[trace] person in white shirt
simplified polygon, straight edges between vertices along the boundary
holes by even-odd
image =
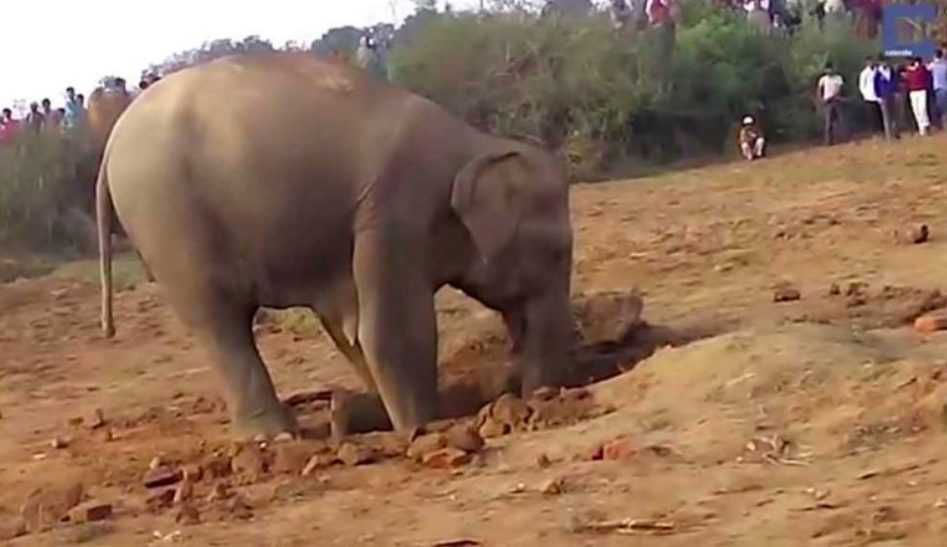
[[[841,16],[846,12],[846,8],[844,0],[825,0],[824,5],[824,10],[826,14],[833,15],[837,15]]]
[[[859,91],[868,110],[873,132],[883,132],[883,122],[881,118],[880,100],[877,94],[875,83],[875,78],[878,68],[875,60],[871,57],[867,57],[865,61],[865,66],[859,76]]]
[[[947,128],[947,60],[944,59],[944,53],[942,49],[937,49],[934,55],[934,59],[928,66],[928,70],[930,71],[933,85],[934,97],[937,113],[939,115],[942,128]]]
[[[838,129],[841,124],[841,110],[840,105],[842,98],[841,94],[844,82],[842,76],[836,73],[832,64],[828,62],[825,72],[818,82],[817,89],[818,97],[822,105],[824,120],[824,138],[825,144],[830,146],[836,142]]]

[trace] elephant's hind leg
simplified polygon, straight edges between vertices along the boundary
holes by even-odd
[[[251,439],[260,435],[271,438],[282,433],[298,433],[298,427],[291,410],[278,399],[269,373],[258,352],[252,330],[252,317],[256,310],[254,306],[235,304],[233,298],[218,294],[211,296],[216,291],[181,291],[179,286],[168,291],[173,303],[181,316],[194,330],[204,347],[208,348],[213,365],[224,385],[232,424],[232,434],[241,439]]]

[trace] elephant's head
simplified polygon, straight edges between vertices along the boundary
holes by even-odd
[[[93,149],[99,154],[103,151],[111,131],[118,119],[131,102],[132,98],[128,93],[109,90],[100,87],[95,89],[88,99],[87,112],[87,117]]]
[[[462,281],[458,285],[462,290],[502,315],[513,343],[513,350],[521,376],[523,393],[527,394],[542,386],[560,386],[569,380],[572,364],[573,327],[570,302],[573,239],[569,209],[568,184],[563,165],[554,156],[539,149],[511,144],[510,148],[489,152],[469,162],[457,175],[453,184],[451,200],[452,209],[466,227],[472,247]]]

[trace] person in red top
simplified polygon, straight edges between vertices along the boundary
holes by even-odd
[[[920,57],[915,57],[905,70],[904,75],[904,79],[909,96],[911,105],[920,135],[927,135],[930,127],[930,119],[928,113],[928,90],[930,86],[931,75],[929,71],[923,63]]]
[[[0,118],[0,145],[9,145],[13,143],[19,131],[19,122],[12,117],[12,111],[9,107],[2,110],[2,118]]]

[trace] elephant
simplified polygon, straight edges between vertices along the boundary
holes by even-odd
[[[231,435],[244,439],[301,434],[295,414],[280,400],[255,343],[251,320],[259,308],[309,307],[370,392],[378,395],[395,431],[404,434],[438,419],[439,410],[435,292],[449,285],[500,314],[509,333],[521,393],[567,385],[572,373],[573,326],[570,311],[573,241],[566,171],[559,155],[538,145],[501,137],[476,129],[430,100],[348,65],[297,51],[236,54],[182,70],[153,85],[123,112],[110,135],[96,186],[102,304],[101,326],[106,337],[114,336],[110,233],[115,220],[120,222],[176,314],[207,350],[227,400]]]

